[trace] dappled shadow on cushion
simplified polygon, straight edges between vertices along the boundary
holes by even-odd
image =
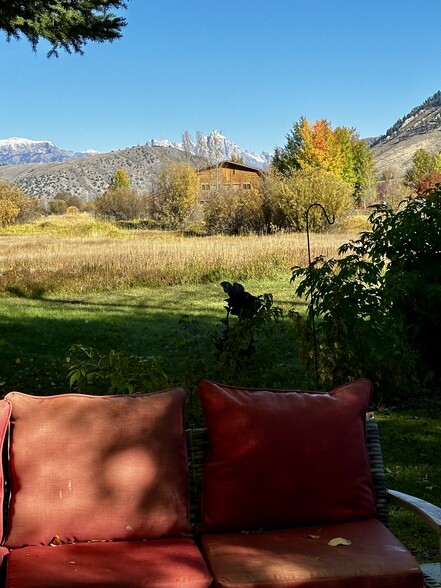
[[[12,419],[10,461],[11,467],[11,496],[6,546],[14,548],[30,545],[47,545],[56,534],[63,543],[93,540],[138,540],[170,536],[184,536],[189,535],[186,450],[182,415],[185,393],[181,388],[146,395],[99,397],[75,394],[47,397],[37,397],[13,392],[6,397],[12,404]]]

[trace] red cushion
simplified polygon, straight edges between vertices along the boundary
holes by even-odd
[[[423,577],[417,561],[378,520],[367,520],[320,527],[314,527],[249,534],[223,534],[205,535],[202,539],[202,549],[215,579],[215,586],[219,588],[386,588],[423,588]],[[329,540],[342,537],[351,541],[351,545],[334,547],[328,545]]]
[[[11,406],[9,402],[5,400],[0,400],[0,505],[3,505],[4,499],[4,486],[5,478],[3,470],[3,458],[2,460],[4,441],[8,430],[11,408]],[[0,516],[0,541],[3,536],[3,516]]]
[[[168,588],[185,586],[189,588],[208,588],[211,584],[212,578],[199,551],[190,539],[165,539],[140,542],[91,543],[68,544],[57,547],[28,547],[12,551],[8,559],[6,586],[10,588],[68,588],[81,586],[89,588],[101,587],[130,588]]]
[[[132,540],[183,535],[190,531],[188,519],[187,464],[183,418],[184,390],[177,388],[161,392],[135,396],[93,396],[70,394],[48,397],[37,397],[14,392],[6,395],[12,406],[10,462],[12,493],[6,546],[15,548],[26,545],[47,545],[56,534],[64,542],[96,540]]]
[[[358,380],[327,393],[237,388],[204,381],[200,383],[199,392],[211,446],[210,452],[203,474],[203,484],[201,532],[234,531],[279,528],[348,521],[376,517],[376,511],[365,438],[365,413],[371,398],[371,383],[367,380]]]

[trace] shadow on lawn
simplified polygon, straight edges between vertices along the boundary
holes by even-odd
[[[185,352],[179,325],[180,314],[167,305],[160,309],[152,310],[152,304],[134,303],[128,304],[118,303],[52,300],[39,301],[37,307],[34,301],[20,299],[18,308],[3,304],[3,311],[0,315],[0,393],[18,389],[31,393],[44,394],[69,391],[65,362],[68,351],[73,344],[95,347],[105,354],[115,348],[129,354],[143,356],[163,356],[166,365],[172,366],[177,379],[181,376],[179,366],[185,364]],[[212,329],[217,328],[216,320],[208,314],[197,313],[197,321],[200,331],[208,334]]]
[[[218,337],[223,327],[221,320],[224,316],[223,297],[221,293],[203,306],[192,290],[183,288],[179,293],[171,290],[156,296],[154,291],[144,295],[134,294],[107,296],[101,301],[98,296],[90,301],[86,298],[33,300],[13,297],[0,299],[0,394],[15,390],[44,395],[69,391],[68,372],[66,361],[69,349],[76,344],[95,348],[104,355],[112,350],[143,357],[159,357],[170,384],[193,388],[200,378],[222,378],[223,373],[219,374],[213,338]],[[252,377],[264,386],[283,387],[300,387],[300,368],[289,321],[283,321],[273,326],[257,344],[258,353],[253,367],[249,370],[250,380],[244,385],[257,385]],[[275,349],[276,361],[268,359]],[[183,314],[188,318],[182,321]]]

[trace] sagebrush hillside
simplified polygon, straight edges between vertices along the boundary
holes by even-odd
[[[179,162],[186,159],[186,155],[183,151],[170,147],[152,147],[144,145],[97,155],[81,159],[76,159],[58,163],[36,164],[29,164],[10,166],[0,166],[0,179],[8,180],[18,184],[24,192],[30,195],[38,196],[44,204],[59,192],[69,192],[78,196],[85,201],[93,200],[107,189],[112,181],[116,169],[121,168],[128,172],[132,187],[142,190],[149,191],[153,189],[159,173],[163,167],[171,162]]]
[[[399,175],[403,175],[406,169],[410,167],[414,153],[419,149],[424,149],[430,153],[436,153],[441,151],[441,91],[438,91],[420,105],[416,107],[409,113],[401,118],[383,135],[370,142],[377,168],[379,172],[389,169],[397,171]]]

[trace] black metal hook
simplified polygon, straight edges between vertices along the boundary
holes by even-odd
[[[311,262],[310,236],[309,231],[309,216],[310,210],[314,207],[320,207],[329,226],[335,223],[335,215],[332,215],[332,219],[331,221],[323,205],[319,203],[312,203],[307,209],[305,214],[306,218],[307,247],[308,249],[308,264],[310,276],[310,302],[312,327],[313,335],[314,355],[316,382],[316,390],[319,386],[318,366],[317,345],[315,325],[314,300],[314,285],[312,273]]]

